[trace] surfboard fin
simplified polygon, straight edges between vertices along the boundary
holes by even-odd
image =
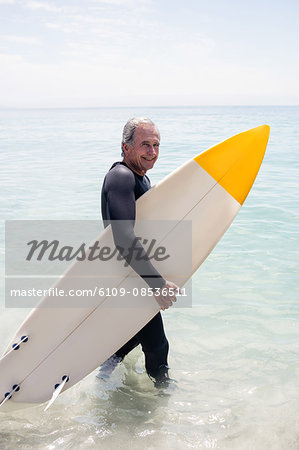
[[[19,391],[20,387],[17,383],[16,385],[13,386],[11,391],[6,393],[4,398],[0,404],[0,408],[9,400],[10,400],[14,392],[15,392]]]
[[[60,384],[56,384],[54,388],[54,392],[44,411],[46,411],[56,400],[63,389],[65,384],[69,381],[69,377],[65,375],[62,377],[62,381]]]
[[[0,360],[1,360],[6,357],[6,356],[14,351],[19,350],[21,344],[27,342],[29,338],[29,336],[27,335],[23,336],[22,336],[20,340],[16,343],[13,344],[11,349],[0,358]]]

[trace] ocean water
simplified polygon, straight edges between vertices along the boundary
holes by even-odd
[[[171,375],[177,382],[164,391],[156,391],[144,370],[143,355],[139,348],[135,349],[106,382],[97,380],[94,372],[60,397],[45,414],[42,407],[10,413],[0,413],[0,449],[47,449],[89,448],[116,449],[175,449],[198,448],[243,449],[299,449],[299,293],[298,272],[299,250],[299,107],[246,107],[134,108],[9,110],[0,110],[1,231],[0,238],[1,276],[0,331],[0,353],[4,350],[28,310],[5,308],[4,293],[4,219],[100,219],[100,188],[104,176],[113,161],[120,159],[120,142],[123,123],[132,116],[149,116],[157,123],[162,137],[159,161],[149,175],[154,184],[191,157],[238,132],[266,123],[271,126],[271,134],[265,158],[254,186],[241,211],[223,238],[193,277],[193,308],[169,310],[163,313],[166,331],[170,344]]]

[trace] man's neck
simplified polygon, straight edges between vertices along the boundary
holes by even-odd
[[[146,174],[146,170],[143,170],[139,168],[135,165],[131,163],[124,158],[122,162],[124,162],[126,165],[128,167],[135,173],[140,176],[144,176]]]

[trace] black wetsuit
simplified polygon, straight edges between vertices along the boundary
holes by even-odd
[[[136,212],[136,200],[151,188],[148,176],[140,176],[135,173],[123,162],[118,162],[113,164],[106,176],[103,184],[101,197],[102,211],[102,215],[105,227],[111,222],[115,245],[124,250],[123,255],[126,260],[126,254],[125,250],[131,247],[134,241],[134,248],[138,247],[143,254],[144,258],[140,261],[136,261],[132,259],[128,261],[133,269],[146,281],[149,286],[153,288],[157,287],[160,288],[164,285],[165,281],[153,266],[147,257],[145,252],[140,242],[136,240],[136,236],[134,231],[134,227]],[[159,312],[155,317],[121,348],[114,355],[123,358],[140,343],[145,356],[145,364],[148,374],[157,379],[161,370],[165,371],[169,346],[164,331],[161,314]]]

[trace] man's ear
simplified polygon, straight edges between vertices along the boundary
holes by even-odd
[[[127,144],[123,142],[122,145],[122,151],[125,153],[129,152],[128,151],[128,144]]]

